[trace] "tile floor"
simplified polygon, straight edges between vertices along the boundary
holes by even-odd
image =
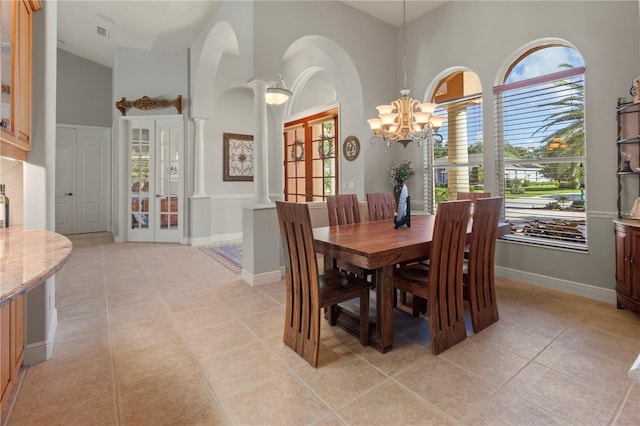
[[[284,293],[282,282],[253,288],[197,249],[189,246],[135,243],[115,244],[103,235],[74,237],[73,255],[57,277],[57,302],[59,321],[52,359],[28,368],[8,424],[13,425],[255,425],[413,424],[510,425],[517,424],[640,425],[640,385],[627,378],[627,371],[640,351],[640,316],[608,304],[499,279],[500,321],[438,356],[432,356],[425,334],[429,324],[397,312],[395,350],[383,355],[368,347],[361,347],[355,338],[323,322],[319,369],[314,369],[281,343]]]

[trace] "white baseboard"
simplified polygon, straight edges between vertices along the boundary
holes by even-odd
[[[587,284],[571,281],[556,278],[528,272],[497,266],[495,266],[495,275],[504,278],[517,281],[536,286],[559,291],[608,303],[616,304],[616,295],[614,289],[607,289]]]
[[[28,366],[37,364],[41,362],[45,361],[51,356],[47,354],[52,353],[52,345],[47,341],[38,342],[26,345],[24,351],[24,357],[23,364]]]
[[[281,281],[283,274],[281,270],[277,270],[254,275],[243,269],[241,273],[241,278],[246,282],[252,286],[257,286],[271,283]]]
[[[28,366],[37,364],[50,359],[53,353],[53,348],[56,330],[57,330],[57,309],[53,309],[49,319],[48,340],[37,342],[25,345],[23,364]]]
[[[190,238],[190,245],[197,247],[205,246],[210,244],[231,241],[241,241],[243,236],[242,231],[238,233],[233,233],[214,235],[206,237],[194,238]]]

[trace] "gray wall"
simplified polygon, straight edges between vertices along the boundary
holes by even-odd
[[[63,124],[74,124],[107,127],[111,127],[112,109],[116,108],[112,100],[112,69],[85,59],[63,50],[57,49],[57,77],[56,122]]]

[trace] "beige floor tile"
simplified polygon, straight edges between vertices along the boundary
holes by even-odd
[[[332,348],[323,345],[320,349],[320,358],[318,368],[313,367],[307,363],[301,365],[292,371],[330,406],[335,409],[356,398],[368,390],[386,380],[387,376],[365,361],[339,344]]]
[[[600,425],[607,424],[611,419],[621,399],[620,396],[612,395],[604,390],[589,385],[536,363],[532,363],[524,369],[506,386],[506,390],[510,391],[557,417],[574,424],[593,425]]]
[[[339,418],[336,414],[332,413],[329,414],[316,421],[311,424],[313,426],[342,426],[346,424],[346,423]]]
[[[281,306],[269,297],[261,293],[255,293],[247,296],[238,297],[225,300],[225,306],[238,318],[246,318],[262,312],[274,309]]]
[[[491,395],[484,404],[461,421],[463,424],[472,425],[484,425],[488,426],[511,425],[529,425],[533,426],[546,425],[564,425],[569,426],[571,423],[563,421],[562,419],[555,417],[523,399],[503,390],[498,390],[495,394]]]
[[[219,402],[214,401],[204,407],[200,408],[174,419],[172,419],[162,424],[168,426],[224,426],[232,424],[230,420]]]
[[[635,382],[632,386],[628,393],[624,404],[621,409],[621,410],[614,423],[617,426],[636,426],[640,424],[640,383]]]
[[[473,336],[475,339],[482,340],[495,345],[500,346],[526,358],[531,359],[541,352],[545,347],[551,343],[552,339],[546,336],[536,333],[515,325],[506,321],[500,320]]]
[[[285,372],[231,397],[223,402],[234,424],[245,425],[296,425],[309,424],[326,416],[332,411],[291,373]]]
[[[586,351],[580,347],[559,342],[555,342],[534,360],[538,363],[584,382],[613,395],[623,395],[629,384],[627,373],[630,364],[622,362],[603,353],[592,351]],[[599,368],[592,368],[595,364]]]
[[[350,341],[346,344],[349,349],[388,375],[393,375],[424,357],[432,355],[430,349],[424,346],[409,342],[404,339],[398,338],[394,338],[394,345],[392,350],[384,354],[371,346],[362,346],[359,341],[350,336]]]
[[[285,311],[283,307],[277,307],[242,319],[242,321],[248,328],[259,336],[265,337],[273,334],[277,334],[281,335],[283,333],[284,325]]]
[[[185,280],[184,274],[180,280],[172,281],[166,281],[154,282],[155,288],[163,299],[181,297],[186,294],[199,294],[207,291],[206,285],[196,280]]]
[[[212,403],[215,398],[208,385],[197,369],[193,368],[178,368],[170,370],[163,374],[146,379],[118,389],[118,396],[120,416],[120,421],[123,426],[157,425],[169,419],[177,418]]]
[[[27,419],[37,416],[49,416],[55,411],[69,406],[83,400],[98,398],[103,395],[111,395],[114,389],[111,359],[92,360],[63,369],[59,369],[47,374],[36,375],[31,377],[28,370],[20,391],[20,396],[16,402],[12,415],[16,419]]]
[[[103,291],[102,296],[98,296],[91,299],[68,302],[66,299],[64,303],[57,304],[58,320],[61,321],[70,318],[84,317],[98,313],[106,313],[107,309],[106,298]]]
[[[104,334],[108,334],[108,324],[106,312],[102,312],[82,317],[72,318],[59,322],[56,331],[56,340],[60,343],[66,340],[75,339],[82,337]]]
[[[568,318],[563,315],[559,315],[541,310],[540,307],[522,306],[516,308],[509,307],[500,310],[500,321],[504,321],[544,336],[551,338],[555,338],[567,328],[576,322],[576,318]]]
[[[490,383],[496,386],[500,386],[506,382],[525,366],[529,360],[503,348],[485,341],[473,338],[468,338],[440,354],[440,357],[446,359]]]
[[[436,425],[456,424],[452,420],[421,398],[393,381],[388,380],[382,384],[371,390],[342,408],[338,410],[338,415],[344,419],[347,424],[354,425]]]
[[[210,292],[203,292],[205,293],[192,294],[188,294],[177,297],[169,297],[163,298],[165,304],[170,312],[189,312],[200,309],[205,309],[218,308],[223,309],[224,312],[228,312],[227,308],[222,304],[221,304],[219,299]]]
[[[98,398],[83,400],[61,409],[55,410],[46,415],[37,415],[29,419],[13,421],[18,416],[14,416],[9,423],[9,426],[40,426],[44,425],[51,426],[102,426],[117,425],[117,421],[115,409],[114,393],[109,393],[99,396]]]
[[[116,328],[112,327],[111,332],[112,342],[115,354],[119,354],[156,345],[158,343],[170,341],[179,338],[181,334],[177,328],[169,318],[164,319],[151,322],[138,323],[136,327]]]
[[[115,355],[115,363],[116,381],[118,388],[179,368],[196,367],[196,363],[189,349],[180,337],[163,342],[155,343],[145,347],[127,352],[120,352]]]
[[[147,304],[139,306],[131,306],[124,309],[114,310],[110,310],[109,315],[109,323],[112,331],[115,330],[121,330],[129,328],[134,328],[141,324],[152,323],[168,320],[169,316],[169,311],[163,304],[159,303],[160,304]]]
[[[283,336],[281,332],[280,334],[274,334],[268,337],[262,338],[262,342],[286,365],[290,368],[293,368],[299,365],[306,363],[306,361],[293,350],[283,343]]]
[[[33,376],[50,373],[56,370],[67,368],[73,368],[82,363],[91,363],[107,361],[111,361],[111,349],[109,337],[107,333],[96,334],[84,336],[74,339],[69,339],[62,342],[58,341],[54,342],[52,354],[51,358],[44,362],[29,366],[29,374]]]
[[[254,342],[231,351],[225,352],[203,360],[199,363],[212,388],[220,399],[224,399],[262,381],[269,379],[285,371],[286,367],[270,350],[259,342]]]
[[[241,297],[247,297],[256,294],[262,294],[257,288],[251,286],[236,277],[236,280],[229,282],[223,282],[212,286],[211,291],[221,300],[226,300]]]
[[[217,301],[216,303],[207,307],[189,310],[183,310],[176,312],[172,312],[170,316],[177,327],[184,332],[191,332],[200,329],[222,324],[226,322],[233,321],[236,319],[227,308]]]
[[[239,347],[258,340],[256,336],[243,324],[238,320],[234,320],[229,322],[189,332],[184,335],[185,338],[196,358],[200,360],[209,358],[217,354],[235,349]]]
[[[603,354],[631,365],[638,355],[640,348],[640,341],[626,338],[588,327],[581,324],[576,324],[565,331],[558,339],[559,341],[580,347],[591,352]],[[640,321],[637,326],[640,327]]]
[[[472,375],[463,369],[440,357],[429,355],[418,361],[395,376],[397,381],[455,419],[459,420],[466,416],[496,390],[496,387]]]

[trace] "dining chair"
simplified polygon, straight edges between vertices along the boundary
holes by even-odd
[[[276,206],[285,258],[286,276],[286,300],[283,342],[313,366],[317,367],[319,354],[321,309],[327,307],[332,308],[339,303],[356,298],[360,298],[360,321],[359,334],[361,345],[368,345],[369,329],[369,283],[358,277],[335,269],[325,270],[323,274],[319,273],[317,263],[313,232],[307,204],[277,201]],[[329,317],[335,318],[335,314]]]
[[[473,207],[478,199],[491,197],[491,193],[489,192],[457,192],[456,197],[457,200],[470,200],[472,203],[472,210],[473,212]]]
[[[359,223],[361,220],[357,194],[339,194],[341,195],[327,196],[327,207],[330,226]],[[372,282],[375,282],[373,275],[375,271],[355,266],[341,260],[334,260],[334,267],[357,275],[366,279],[372,275]]]
[[[463,272],[464,288],[464,295],[468,299],[474,333],[478,332],[497,321],[499,317],[496,298],[494,270],[495,250],[500,214],[503,201],[502,197],[477,199],[474,210],[473,225],[468,255]]]
[[[366,193],[368,207],[369,221],[392,219],[395,217],[395,199],[393,193],[389,192],[384,192],[380,193]]]
[[[463,293],[463,270],[464,250],[470,213],[470,200],[465,200],[441,202],[437,210],[429,256],[430,260],[428,267],[421,263],[406,265],[394,269],[393,286],[412,294],[413,314],[419,316],[420,302],[426,299],[432,352],[436,355],[466,338]]]
[[[360,223],[361,221],[357,194],[339,194],[341,195],[326,196],[329,221],[329,225],[331,226],[356,223]]]

